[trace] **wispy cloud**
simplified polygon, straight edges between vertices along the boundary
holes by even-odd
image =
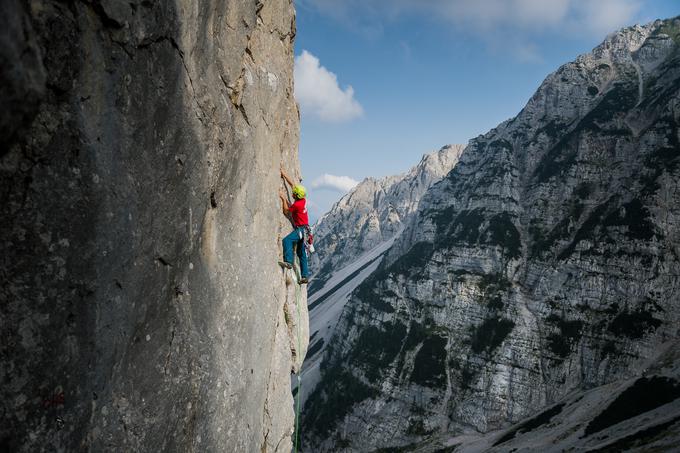
[[[539,62],[543,61],[538,48],[534,44],[530,43],[521,43],[512,48],[512,50],[515,56],[521,61],[530,63],[533,62]]]
[[[411,47],[407,41],[401,40],[400,39],[399,44],[399,45],[401,49],[403,57],[406,60],[410,60],[412,56],[412,51]]]
[[[584,34],[600,37],[634,21],[644,2],[649,0],[424,0],[296,0],[303,7],[312,8],[356,29],[358,25],[376,24],[378,30],[383,23],[407,14],[418,14],[443,20],[455,26],[459,30],[487,41],[493,49],[506,42],[506,50],[513,52],[522,60],[540,60],[527,49],[534,49],[541,34],[546,32],[561,33],[566,37]]]
[[[612,32],[631,21],[641,9],[642,5],[640,1],[630,0],[600,0],[596,1],[578,1],[576,6],[577,14],[575,24],[577,27],[582,25],[590,32],[597,35],[601,35]]]
[[[339,176],[328,174],[323,174],[317,178],[311,183],[311,187],[315,189],[324,188],[330,189],[342,192],[347,192],[356,186],[359,182],[347,176]]]
[[[294,65],[295,91],[295,96],[300,105],[303,115],[311,115],[328,122],[339,122],[348,121],[363,115],[363,108],[354,96],[354,91],[351,85],[342,90],[338,83],[337,76],[321,65],[318,58],[304,49],[302,54],[296,57]]]

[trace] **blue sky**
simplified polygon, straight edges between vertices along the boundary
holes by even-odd
[[[518,113],[545,77],[560,66],[599,44],[608,33],[622,26],[680,15],[680,2],[671,0],[296,0],[297,19],[296,54],[296,96],[302,112],[300,154],[304,183],[309,189],[310,214],[313,220],[329,209],[354,182],[369,176],[379,177],[403,172],[417,163],[421,155],[451,143],[464,143]]]

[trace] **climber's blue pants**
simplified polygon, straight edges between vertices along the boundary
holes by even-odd
[[[293,247],[297,246],[297,256],[299,257],[300,265],[300,276],[304,278],[308,278],[308,262],[307,255],[304,243],[304,227],[297,227],[290,234],[283,238],[284,261],[294,265]]]

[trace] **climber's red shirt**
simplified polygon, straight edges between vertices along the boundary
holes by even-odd
[[[297,199],[293,204],[289,206],[289,210],[291,214],[293,223],[296,227],[305,226],[309,223],[308,219],[308,215],[306,207],[306,199]]]

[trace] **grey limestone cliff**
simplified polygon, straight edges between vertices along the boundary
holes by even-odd
[[[342,447],[355,451],[370,451],[385,447],[406,449],[443,434],[486,433],[522,421],[580,391],[640,376],[659,346],[678,337],[680,326],[680,132],[680,18],[626,28],[608,37],[603,44],[548,76],[519,115],[471,141],[452,172],[425,194],[413,219],[378,269],[359,286],[345,307],[321,366],[321,384],[309,399],[303,425],[309,451],[328,451]],[[677,373],[665,378],[669,388],[678,388]],[[589,415],[594,416],[605,407],[592,406]]]
[[[0,451],[290,451],[294,419],[289,382],[291,370],[298,370],[307,344],[305,295],[279,269],[280,238],[291,228],[276,201],[280,164],[297,173],[298,112],[293,97],[293,45],[296,17],[291,0],[217,0],[152,2],[139,0],[30,1],[6,0],[0,8],[0,97],[0,212]]]

